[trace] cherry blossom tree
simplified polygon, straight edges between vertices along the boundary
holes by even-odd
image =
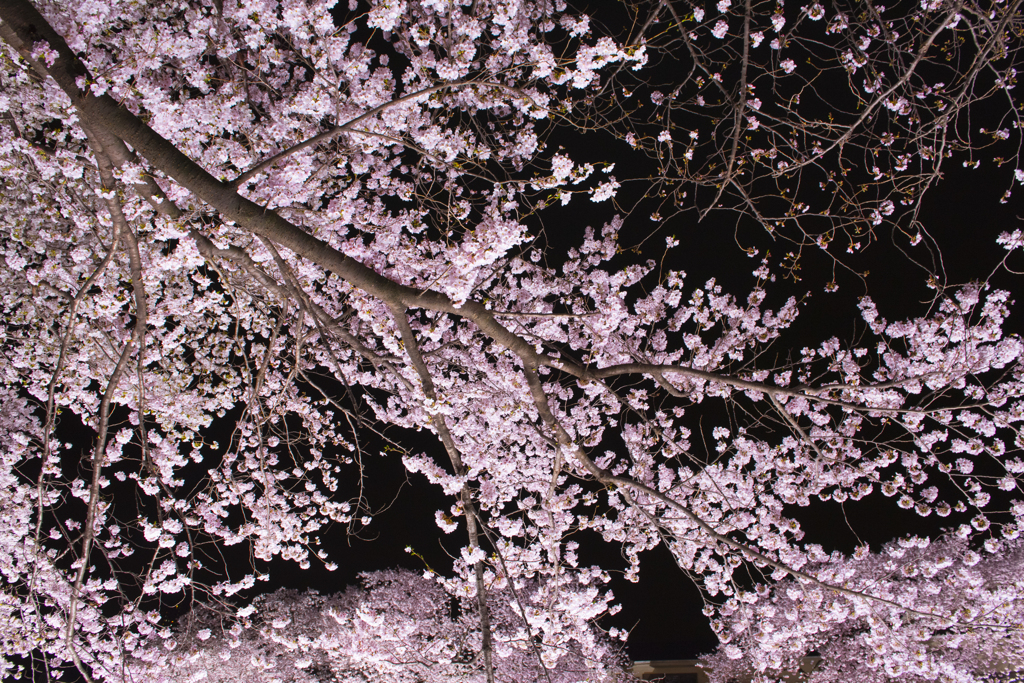
[[[813,548],[811,560],[817,576],[886,597],[888,603],[868,600],[856,595],[832,593],[788,579],[777,583],[759,600],[745,600],[742,594],[729,599],[715,625],[724,643],[719,652],[704,663],[714,681],[755,673],[769,681],[797,668],[799,653],[815,651],[823,657],[808,679],[812,681],[960,681],[983,680],[1003,672],[1024,669],[1021,617],[1022,565],[1024,558],[1019,537],[1011,541],[987,541],[983,552],[974,551],[964,538],[956,536],[935,541],[918,537],[903,538],[876,554],[861,548],[851,558]]]
[[[993,265],[962,287],[945,281],[919,208],[949,161],[999,164],[1010,200],[1020,135],[1012,89],[1021,33],[1018,3],[925,2],[891,10],[871,4],[827,17],[823,6],[721,1],[714,8],[667,1],[622,9],[636,18],[622,34],[601,32],[558,0],[378,0],[339,7],[324,1],[219,0],[169,3],[6,0],[0,7],[4,224],[0,505],[11,529],[1,543],[3,671],[57,675],[72,666],[87,680],[135,680],[235,641],[261,663],[307,637],[311,663],[350,657],[383,676],[394,663],[360,629],[404,629],[405,649],[437,641],[437,677],[456,676],[466,646],[484,681],[564,677],[609,659],[595,620],[612,610],[608,568],[581,561],[581,542],[598,537],[621,548],[627,579],[637,580],[643,552],[662,545],[708,596],[707,614],[731,625],[739,608],[773,610],[773,596],[803,591],[836,607],[818,629],[857,643],[910,657],[899,623],[936,637],[1008,626],[1019,605],[1014,589],[994,599],[956,573],[957,598],[934,601],[900,576],[940,550],[836,559],[804,540],[796,511],[813,500],[837,505],[869,496],[953,525],[961,540],[942,553],[990,552],[993,577],[1014,565],[1020,524],[1022,342],[1004,329],[1011,295],[988,283]],[[370,521],[364,497],[347,493],[363,471],[367,433],[381,452],[442,489],[451,506],[424,511],[444,533],[466,534],[452,568],[396,621],[349,597],[276,596],[234,610],[273,559],[336,568],[325,534],[332,525],[358,530]],[[884,302],[860,299],[861,338],[843,341],[826,329],[810,347],[788,341],[801,302],[781,292],[777,274],[792,274],[814,250],[834,264],[884,237],[928,269],[934,300],[909,319],[888,321]],[[717,279],[693,284],[678,266],[685,245],[668,236],[658,259],[637,258],[620,241],[652,201],[656,226],[682,211],[703,219],[723,211],[795,246],[780,266],[764,255],[742,291]],[[627,179],[625,165],[587,162],[555,144],[559,134],[620,137],[656,170]],[[561,242],[534,228],[554,204],[617,202],[599,228],[572,225]],[[776,639],[736,635],[740,654],[765,671],[781,646],[797,657],[824,642],[797,631]],[[1000,225],[981,238],[1015,253],[1024,243],[1021,231]],[[333,610],[351,617],[314,649],[312,634]],[[368,585],[370,601],[407,591],[409,577]],[[225,626],[207,650],[200,625],[216,614]],[[294,609],[303,616],[277,637],[274,615]],[[967,125],[982,108],[998,120],[979,135]],[[195,612],[176,633],[169,621],[183,602]],[[236,546],[248,553],[250,565],[224,559]],[[445,600],[458,600],[460,617],[443,618]],[[655,104],[656,115],[642,113],[637,92]],[[74,434],[85,429],[92,443],[84,453]],[[645,198],[627,206],[631,186]]]
[[[284,680],[291,681],[465,681],[482,679],[480,624],[472,598],[463,598],[459,610],[453,610],[450,596],[435,578],[403,570],[390,570],[361,575],[362,585],[332,596],[285,590],[262,596],[231,619],[215,612],[198,610],[173,629],[171,637],[152,635],[148,643],[133,654],[132,675],[146,681],[192,681]],[[511,605],[522,605],[532,613],[541,613],[548,594],[531,585],[510,598],[501,591],[490,592],[492,633],[499,680],[612,681],[619,677],[618,655],[606,639],[595,639],[589,631],[577,642],[563,632],[541,631],[558,643],[545,639],[543,649],[533,642]],[[557,651],[557,658],[540,663]]]

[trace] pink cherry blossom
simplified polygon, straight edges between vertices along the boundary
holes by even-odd
[[[3,149],[0,332],[1,673],[27,677],[26,665],[98,681],[231,679],[528,680],[613,676],[620,661],[600,622],[616,611],[610,571],[639,581],[645,551],[661,546],[701,588],[723,646],[715,675],[771,675],[816,648],[826,657],[821,677],[970,680],[980,656],[1016,659],[1019,609],[1024,344],[1008,327],[1013,297],[995,282],[1019,272],[1020,230],[984,225],[974,238],[1000,253],[963,286],[921,277],[935,298],[898,315],[892,299],[864,297],[835,317],[856,318],[858,337],[816,322],[812,342],[793,334],[804,301],[782,279],[799,277],[802,259],[823,258],[834,274],[808,287],[822,297],[883,238],[899,249],[936,249],[918,210],[951,163],[1000,177],[1005,201],[1019,176],[1020,125],[1011,100],[1020,48],[1016,6],[952,7],[939,2],[825,17],[817,3],[787,19],[782,4],[721,4],[713,26],[701,7],[659,2],[620,35],[555,0],[438,0],[178,2],[8,0],[1,5],[0,144]],[[451,563],[427,579],[396,571],[365,576],[362,587],[339,595],[259,593],[274,563],[338,569],[327,530],[372,533],[381,525],[366,494],[371,458],[393,458],[416,486],[435,486],[448,502],[412,512],[434,520]],[[948,530],[847,557],[805,540],[797,509],[871,498],[884,508],[950,524]],[[744,246],[737,269],[668,232],[683,219],[710,231],[720,215],[763,231],[774,253]],[[715,276],[686,277],[683,256],[724,263]],[[610,543],[623,561],[599,567],[581,543]],[[599,221],[547,210],[580,195]],[[1004,117],[993,133],[965,124],[983,106]],[[651,55],[680,67],[675,82],[660,83]],[[821,100],[825,80],[843,96]],[[769,30],[773,51],[755,50]],[[627,158],[602,157],[615,144]]]

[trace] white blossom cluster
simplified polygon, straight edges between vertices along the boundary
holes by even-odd
[[[696,65],[683,84],[649,84],[640,109],[618,85],[648,62],[647,37],[612,38],[558,0],[358,0],[345,9],[331,0],[9,1],[2,4],[0,243],[0,674],[15,677],[25,665],[78,670],[99,681],[214,678],[313,680],[315,668],[385,680],[464,680],[483,675],[484,614],[491,613],[494,661],[514,680],[578,680],[605,675],[614,656],[595,621],[615,610],[608,567],[594,565],[580,544],[600,539],[621,549],[625,578],[639,580],[643,552],[662,545],[704,591],[727,658],[767,675],[814,646],[858,653],[877,676],[969,679],[968,658],[1017,648],[1020,556],[1024,345],[1007,327],[1012,295],[982,279],[956,288],[929,281],[936,298],[907,319],[892,319],[885,302],[861,298],[855,343],[824,329],[810,345],[784,348],[802,306],[777,280],[798,270],[799,253],[781,264],[766,255],[751,271],[692,282],[680,268],[688,242],[659,233],[660,262],[623,236],[636,216],[612,208],[630,188],[629,169],[551,144],[555,127],[630,129],[620,140],[659,166],[643,193],[662,208],[645,212],[659,229],[670,211],[738,212],[777,239],[841,262],[911,214],[950,154],[944,135],[981,95],[1013,88],[1016,14],[997,1],[986,11],[928,1],[891,20],[878,5],[857,16],[772,2],[740,18],[740,3],[659,3],[643,30],[674,36]],[[334,597],[278,595],[231,607],[265,581],[270,561],[337,569],[326,535],[333,525],[358,535],[374,518],[362,488],[369,461],[377,457],[400,459],[411,481],[437,485],[451,504],[422,512],[454,546],[451,570],[428,582],[399,573],[366,578],[366,592]],[[952,540],[915,542],[846,558],[805,542],[797,509],[867,498],[948,524]],[[962,92],[917,65],[934,48],[967,44],[966,31],[991,68],[965,68]],[[815,65],[845,74],[853,104],[826,122],[804,116],[799,97],[814,98]],[[608,213],[600,229],[575,224],[546,242],[545,209],[580,194]],[[1013,114],[968,151],[1009,148],[1021,136]],[[1006,271],[1024,244],[1020,231],[1001,225],[985,240],[1005,248]],[[219,605],[217,610],[171,624],[176,605]],[[1010,184],[1023,178],[1013,150],[998,157]],[[859,149],[857,187],[843,175]],[[813,176],[820,195],[793,189]],[[681,111],[705,123],[679,127]]]

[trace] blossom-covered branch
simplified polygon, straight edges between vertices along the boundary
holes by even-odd
[[[931,625],[928,638],[1004,626],[1020,606],[1017,592],[940,602],[900,587],[914,563],[830,555],[804,540],[799,508],[868,498],[953,524],[960,553],[987,551],[996,563],[1013,563],[1024,510],[1019,495],[1024,344],[1007,329],[1011,295],[985,279],[946,288],[931,272],[935,301],[904,320],[883,319],[888,302],[861,297],[854,327],[796,342],[801,300],[778,281],[811,245],[842,266],[829,242],[879,239],[878,224],[915,230],[921,195],[940,174],[944,124],[1011,88],[1017,6],[927,3],[887,20],[876,5],[820,23],[824,7],[791,8],[757,1],[701,7],[658,1],[636,22],[648,35],[594,36],[589,19],[554,1],[445,3],[387,0],[343,8],[324,2],[75,5],[11,0],[0,6],[5,159],[0,392],[13,409],[4,415],[0,507],[25,523],[0,541],[4,594],[3,667],[76,668],[94,681],[161,677],[228,652],[225,678],[251,666],[302,681],[329,672],[394,679],[569,680],[581,669],[603,675],[614,659],[597,620],[615,609],[606,585],[613,569],[636,581],[644,552],[663,544],[724,617],[772,608],[783,590],[803,591],[835,607],[828,628],[857,630],[863,617],[884,651],[905,653],[899,620]],[[444,535],[466,527],[449,567],[422,580],[401,573],[366,580],[369,597],[277,596],[239,607],[273,559],[337,569],[326,531],[336,523],[356,532],[374,519],[364,492],[366,434],[410,473],[440,487],[451,507],[411,512],[433,518]],[[626,184],[644,181],[644,200],[708,220],[728,209],[797,246],[780,266],[770,259],[700,284],[686,277],[679,241],[667,237],[656,261],[622,245],[638,209],[550,237],[532,223],[556,203],[626,201]],[[659,171],[630,179],[553,142],[617,132]],[[726,651],[769,672],[815,645],[805,635],[765,640],[744,620],[743,648]],[[857,92],[835,122],[805,106],[830,100],[796,58],[840,71]],[[643,67],[678,41],[693,68],[666,94]],[[625,566],[584,566],[579,545],[587,537],[619,546]],[[962,57],[953,92],[930,83],[939,47]],[[57,414],[75,415],[94,437],[83,459]],[[1015,258],[1024,237],[998,230],[985,238]],[[829,205],[812,210],[803,188],[819,172]],[[916,171],[897,148],[932,142]],[[646,120],[628,102],[643,90],[659,112]],[[981,88],[987,66],[1006,59],[999,85]],[[249,563],[228,563],[222,550],[241,545]],[[179,603],[193,615],[173,629],[168,620]],[[876,168],[849,167],[857,145]],[[681,118],[700,122],[678,140]]]

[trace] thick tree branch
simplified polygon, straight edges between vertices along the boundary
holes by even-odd
[[[426,399],[436,404],[437,396],[429,369],[424,361],[414,334],[408,321],[407,312],[404,308],[392,305],[392,314],[411,363],[421,381],[421,388]],[[494,683],[493,650],[489,608],[487,604],[487,592],[484,577],[484,562],[476,559],[473,566],[477,595],[477,605],[480,617],[482,640],[481,650],[487,683]],[[443,415],[432,411],[429,418],[445,448],[457,475],[464,478],[467,473],[461,454],[447,425]],[[466,520],[471,552],[481,552],[478,519],[470,488],[466,483],[459,492]]]

